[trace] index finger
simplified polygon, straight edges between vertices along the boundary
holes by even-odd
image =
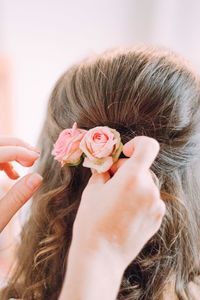
[[[26,142],[18,138],[13,137],[1,136],[0,137],[0,146],[18,146],[23,147],[30,150],[38,152],[40,152],[40,150],[36,147],[32,146]]]
[[[16,161],[20,163],[24,166],[31,166],[34,162],[35,160],[39,158],[40,154],[34,151],[30,150],[29,150],[23,147],[17,146],[1,146],[0,149],[0,163],[4,163],[14,161]]]
[[[39,187],[42,181],[42,177],[38,174],[36,173],[32,173],[34,174],[29,174],[20,179],[0,200],[0,210],[1,214],[0,225],[0,233],[6,225],[17,211],[32,197],[34,193]]]
[[[150,168],[155,159],[158,154],[160,147],[159,143],[153,138],[145,136],[137,136],[131,140],[123,146],[123,153],[128,156],[130,156],[130,157],[126,162],[124,165],[127,164],[135,165],[141,169],[146,170]]]

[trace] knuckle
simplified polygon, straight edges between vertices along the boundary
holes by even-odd
[[[144,198],[144,203],[146,208],[151,211],[152,210],[154,209],[155,203],[155,199],[148,194],[148,195],[149,196]]]
[[[160,213],[162,217],[165,215],[166,211],[166,207],[165,203],[161,200],[160,201]]]
[[[137,187],[138,189],[141,185],[143,180],[144,180],[140,172],[135,171],[130,168],[129,168],[126,173],[126,176],[124,176],[123,181],[125,188],[130,189],[135,189]]]
[[[155,153],[159,153],[160,149],[160,144],[158,142],[158,140],[157,142],[154,138],[151,143],[152,143],[151,146],[151,147],[154,152]]]
[[[145,136],[138,136],[137,138],[136,136],[136,140],[138,138],[139,141],[144,144],[144,147],[151,148],[154,150],[156,149],[156,151],[159,151],[160,150],[160,146],[159,142],[155,139],[151,137]]]
[[[157,140],[151,137],[146,137],[146,141],[148,144],[149,145],[153,147],[157,147],[159,150],[160,146]]]
[[[151,188],[151,193],[150,191],[151,197],[155,200],[159,200],[160,198],[160,192],[158,188],[154,186]]]
[[[29,190],[24,183],[24,182],[20,181],[22,182],[17,183],[9,192],[9,197],[11,200],[14,206],[19,207],[23,206],[27,200],[31,195]]]
[[[19,191],[17,191],[13,192],[13,201],[15,201],[17,207],[18,205],[19,207],[23,206],[26,201],[26,200],[28,196],[27,192],[23,190]]]
[[[156,201],[153,208],[151,212],[151,214],[155,220],[159,221],[164,217],[166,210],[166,208],[164,202],[161,200],[157,201]]]
[[[151,211],[149,212],[156,210],[157,205],[158,201],[160,198],[160,194],[158,190],[159,189],[157,189],[153,187],[150,188],[146,189],[145,188],[144,194],[145,192],[144,199],[144,205]]]
[[[159,188],[160,187],[160,183],[159,179],[154,172],[150,169],[149,169],[148,173],[149,172],[150,177],[153,181],[157,188],[158,187]]]

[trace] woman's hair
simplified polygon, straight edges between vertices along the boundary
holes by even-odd
[[[55,161],[51,153],[54,144],[62,130],[71,126],[76,121],[79,127],[87,130],[96,126],[105,125],[120,131],[123,144],[138,135],[145,135],[155,138],[160,144],[160,151],[151,168],[160,180],[161,197],[166,203],[167,211],[159,231],[152,237],[125,271],[117,299],[151,300],[161,300],[164,292],[172,285],[179,300],[193,299],[189,296],[188,283],[194,280],[200,273],[200,182],[198,174],[200,163],[200,80],[192,69],[178,56],[168,50],[143,47],[124,50],[113,50],[106,52],[99,56],[87,59],[66,71],[57,82],[51,95],[48,106],[48,111],[39,142],[41,153],[38,170],[44,178],[42,187],[34,197],[30,218],[22,230],[22,241],[18,251],[18,261],[16,269],[2,297],[6,300],[10,297],[29,299],[53,300],[58,298],[62,285],[66,268],[67,257],[72,235],[72,227],[81,198],[82,192],[86,185],[91,174],[90,169],[81,166],[61,168],[59,163]]]

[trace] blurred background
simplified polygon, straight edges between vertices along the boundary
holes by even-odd
[[[196,69],[200,71],[200,40],[199,36],[200,22],[200,1],[196,0],[86,0],[33,0],[0,0],[0,135],[10,135],[19,137],[34,145],[36,144],[37,140],[44,118],[49,94],[56,80],[67,67],[74,63],[91,54],[99,53],[108,48],[123,46],[130,46],[138,44],[147,44],[165,46],[183,55],[191,61]],[[16,216],[2,233],[0,237],[0,271],[1,285],[10,264],[12,264],[14,247],[18,237],[22,221],[21,214],[26,217],[27,209]],[[4,194],[13,183],[0,173],[0,194]],[[28,171],[18,168],[22,174]]]

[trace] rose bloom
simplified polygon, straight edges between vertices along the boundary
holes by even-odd
[[[52,152],[52,155],[54,155],[56,160],[60,162],[61,162],[61,166],[64,166],[65,164],[73,166],[79,164],[81,160],[81,157],[83,153],[79,146],[80,142],[87,131],[82,129],[77,128],[77,124],[75,121],[72,128],[63,130],[60,134],[55,144],[54,143],[54,148]]]
[[[91,129],[87,131],[82,140],[80,144],[81,149],[85,155],[83,166],[88,167],[94,169],[99,173],[105,172],[109,170],[113,164],[117,161],[122,150],[123,145],[121,142],[120,134],[114,129],[112,129],[106,126],[100,126]]]

